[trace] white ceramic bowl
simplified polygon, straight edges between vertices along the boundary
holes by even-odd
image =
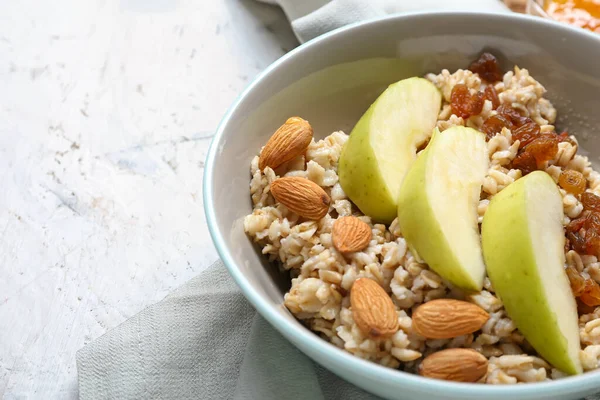
[[[288,116],[299,115],[311,122],[317,137],[324,137],[336,129],[349,132],[359,117],[388,84],[407,77],[448,69],[464,68],[485,49],[498,55],[506,68],[515,64],[528,69],[548,90],[548,96],[559,109],[559,128],[568,127],[573,134],[592,133],[600,124],[600,37],[568,26],[528,16],[472,13],[419,13],[396,16],[353,25],[322,36],[293,50],[265,70],[246,90],[228,111],[217,131],[208,155],[204,180],[204,201],[209,228],[218,251],[234,279],[250,302],[274,327],[306,354],[341,377],[371,392],[390,399],[484,399],[489,400],[522,399],[576,399],[600,390],[600,373],[591,373],[556,381],[532,384],[499,386],[456,383],[429,379],[380,366],[353,356],[324,341],[300,324],[283,305],[283,296],[290,282],[262,257],[258,249],[243,232],[243,217],[251,212],[249,163],[274,131]],[[592,135],[582,146],[589,150],[600,151]]]

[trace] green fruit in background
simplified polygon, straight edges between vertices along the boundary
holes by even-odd
[[[401,231],[410,247],[438,274],[455,285],[464,289],[478,291],[482,288],[485,271],[479,232],[477,208],[479,203],[482,184],[489,167],[489,158],[484,134],[470,128],[455,126],[441,133],[436,129],[428,146],[419,156],[407,174],[402,185],[398,202],[398,220]]]
[[[370,107],[353,129],[339,159],[338,173],[341,186],[350,199],[354,202],[364,214],[370,216],[377,222],[389,224],[396,218],[396,207],[401,183],[409,168],[415,160],[418,147],[427,141],[436,123],[441,106],[441,93],[432,83],[422,78],[415,77],[400,81],[389,86]]]
[[[488,207],[482,225],[482,245],[489,278],[497,294],[503,302],[506,310],[520,331],[541,356],[555,367],[570,375],[583,372],[579,357],[580,343],[577,308],[564,267],[565,258],[564,254],[563,207],[561,196],[553,179],[543,171],[536,171],[512,183],[493,198]]]

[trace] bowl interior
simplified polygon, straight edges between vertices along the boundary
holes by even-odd
[[[243,217],[252,211],[249,193],[249,163],[274,131],[290,116],[298,115],[310,121],[318,139],[336,130],[350,131],[356,121],[387,85],[400,79],[448,69],[466,68],[482,51],[490,51],[500,59],[505,69],[517,65],[527,70],[549,90],[547,96],[559,110],[558,129],[567,129],[578,137],[582,145],[594,158],[600,154],[600,142],[594,138],[594,130],[600,123],[600,40],[593,35],[551,22],[521,16],[489,15],[463,13],[436,14],[400,16],[359,25],[321,38],[297,49],[277,62],[254,82],[226,116],[215,138],[208,160],[205,192],[207,212],[212,233],[221,254],[229,263],[228,267],[238,275],[238,284],[252,291],[253,302],[258,301],[272,313],[279,313],[278,321],[305,330],[283,306],[283,295],[289,286],[288,279],[262,257],[259,250],[244,234]]]

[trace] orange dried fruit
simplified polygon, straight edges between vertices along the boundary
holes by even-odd
[[[600,212],[600,197],[590,192],[584,192],[581,196],[581,202],[585,210]]]
[[[470,104],[471,100],[471,95],[469,90],[467,86],[463,84],[456,84],[453,88],[451,94],[451,105],[452,113],[466,120],[471,114],[471,108]]]
[[[585,216],[570,221],[566,228],[567,233],[568,232],[577,232],[581,230],[583,228],[587,218]]]
[[[472,115],[477,115],[481,113],[484,103],[484,94],[480,92],[471,95],[469,88],[464,84],[456,84],[453,88],[451,94],[451,105],[452,113],[464,119],[468,118]]]
[[[502,115],[507,118],[516,126],[521,126],[529,122],[534,122],[530,118],[523,116],[515,109],[505,104],[499,106],[497,110],[496,110],[498,114]]]
[[[513,130],[512,134],[513,140],[520,140],[519,148],[523,148],[537,138],[540,133],[540,126],[534,122],[529,122],[520,126]]]
[[[485,99],[490,101],[494,110],[498,108],[500,104],[500,101],[497,92],[494,87],[493,85],[489,85],[485,88],[484,93],[484,99]]]
[[[558,135],[559,141],[562,142],[567,142],[574,146],[577,146],[577,142],[569,135],[567,131],[563,131],[562,133]]]
[[[600,285],[594,280],[589,277],[586,281],[585,291],[580,295],[580,299],[585,305],[594,307],[600,305]]]
[[[579,234],[575,232],[567,232],[567,238],[569,241],[571,248],[577,252],[581,254],[585,254],[586,250],[586,246],[585,239]]]
[[[578,313],[579,315],[590,314],[594,312],[596,307],[590,306],[582,302],[580,298],[577,298],[577,305]]]
[[[492,138],[504,128],[513,129],[513,124],[507,118],[503,116],[498,114],[499,115],[494,115],[485,120],[481,128],[482,132],[486,134],[486,138],[489,140]]]
[[[496,82],[502,80],[503,73],[495,56],[490,53],[485,52],[475,61],[469,66],[469,70],[473,72],[478,74],[482,79],[488,82]]]
[[[586,285],[586,281],[572,265],[569,265],[566,269],[566,271],[570,284],[574,297],[578,297],[584,292]]]
[[[512,162],[512,168],[515,168],[521,170],[522,174],[526,175],[536,170],[537,170],[537,165],[536,160],[532,153],[525,151],[520,151]]]
[[[583,174],[577,171],[573,170],[563,170],[559,178],[559,185],[566,191],[575,195],[580,195],[585,191],[587,182]]]
[[[525,147],[525,151],[532,154],[536,160],[537,169],[543,169],[544,163],[548,161],[553,159],[556,155],[558,151],[558,139],[555,135],[549,134],[539,135],[539,136]]]
[[[585,235],[585,254],[590,255],[600,256],[600,235],[596,229],[587,229]]]

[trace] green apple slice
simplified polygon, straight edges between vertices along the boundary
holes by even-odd
[[[441,106],[441,93],[432,83],[422,78],[415,77],[400,81],[389,86],[378,98],[361,118],[352,131],[349,139],[343,149],[339,161],[338,172],[340,183],[344,191],[363,213],[382,223],[391,223],[396,216],[397,200],[401,183],[407,171],[415,160],[418,147],[427,141],[436,123]]]
[[[398,202],[398,220],[401,231],[410,247],[438,274],[458,287],[469,290],[481,290],[485,274],[479,231],[477,208],[480,197],[481,187],[489,167],[489,158],[484,134],[471,128],[456,126],[441,133],[436,129],[428,146],[419,156],[407,174],[402,185]]]
[[[539,354],[555,367],[570,375],[583,372],[579,358],[580,344],[577,308],[564,267],[565,258],[564,253],[563,208],[561,196],[553,179],[543,171],[536,171],[512,183],[493,198],[488,207],[482,225],[482,244],[488,275],[497,294],[503,302],[506,310],[520,331]]]

